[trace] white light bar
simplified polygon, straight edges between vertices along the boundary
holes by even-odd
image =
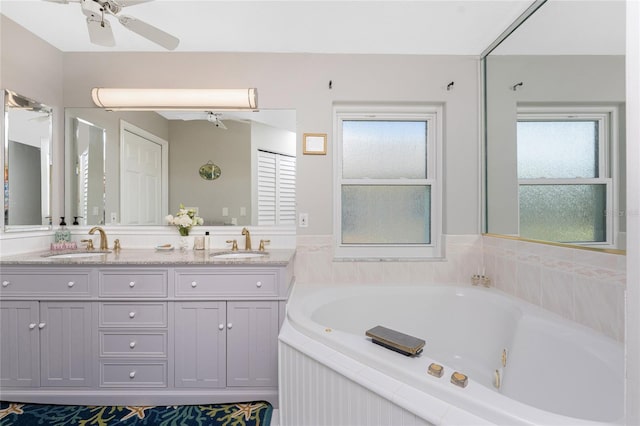
[[[257,109],[257,88],[241,89],[144,89],[110,88],[92,88],[92,99],[97,106],[108,109],[117,110],[174,110],[178,109],[209,110],[220,110]]]

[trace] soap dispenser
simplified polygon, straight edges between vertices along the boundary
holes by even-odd
[[[71,240],[71,233],[66,227],[65,217],[61,217],[60,225],[60,229],[55,232],[55,241],[56,243],[65,242],[70,242]]]

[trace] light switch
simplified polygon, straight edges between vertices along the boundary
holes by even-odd
[[[222,216],[225,217],[229,215],[228,207],[223,207],[222,210]]]
[[[246,216],[246,207],[241,207],[240,210],[240,216]]]

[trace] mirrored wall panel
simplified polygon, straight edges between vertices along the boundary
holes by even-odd
[[[197,209],[206,226],[244,225],[295,226],[296,115],[294,110],[263,110],[255,112],[174,111],[107,111],[97,108],[67,108],[65,112],[66,122],[66,210],[71,223],[76,219],[79,225],[164,225],[166,214],[175,214],[180,204]]]
[[[625,249],[625,45],[625,1],[596,1],[574,2],[548,0],[484,59],[486,138],[485,210],[486,232],[543,241],[573,244],[592,248]]]
[[[52,161],[51,157],[52,127],[52,108],[8,90],[4,90],[4,174],[3,178],[4,190],[4,230],[11,231],[45,229],[51,225],[51,177]]]

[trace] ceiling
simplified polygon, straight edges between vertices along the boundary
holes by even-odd
[[[175,52],[285,52],[357,54],[478,55],[499,35],[531,4],[533,0],[460,0],[367,1],[363,0],[339,1],[277,1],[159,0],[128,6],[121,12],[153,25],[181,39]],[[107,48],[91,44],[80,5],[76,3],[62,4],[37,0],[0,0],[0,12],[54,46],[64,52],[101,52],[106,51],[131,52],[164,51],[164,49],[125,28],[114,18],[110,18],[116,43],[115,47]]]

